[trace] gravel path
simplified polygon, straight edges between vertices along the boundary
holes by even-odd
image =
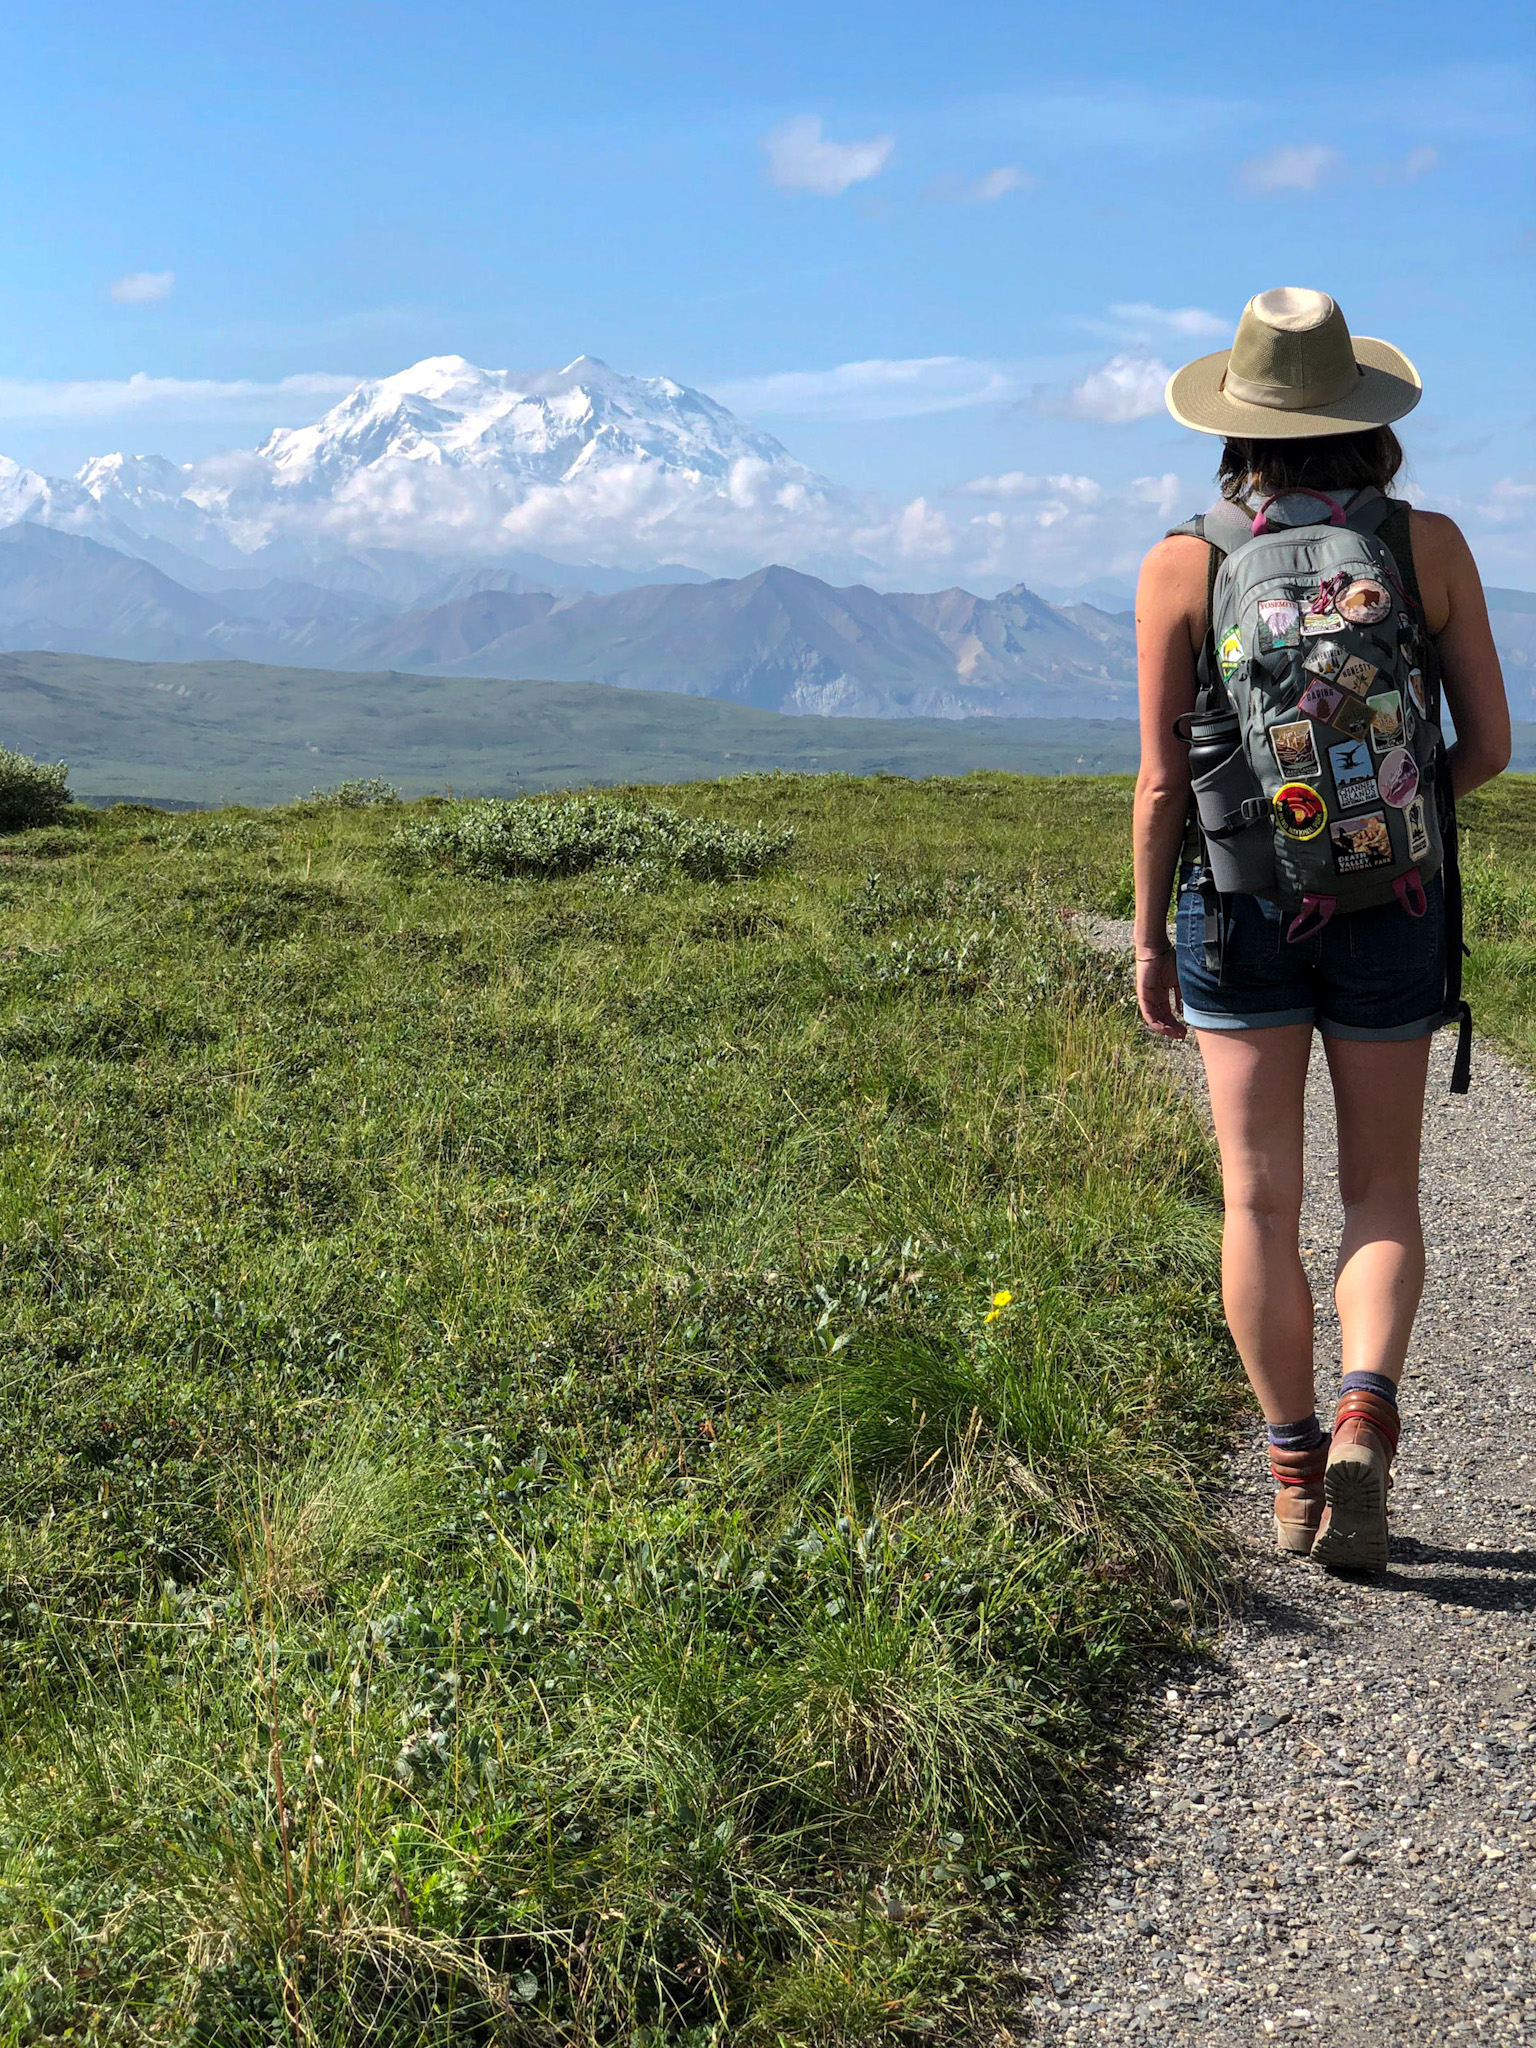
[[[1065,1899],[1062,1927],[1025,1960],[1034,1996],[1000,2041],[1248,2044],[1281,2036],[1366,2044],[1536,2041],[1536,1424],[1532,1418],[1536,1089],[1479,1044],[1470,1098],[1447,1096],[1452,1033],[1435,1044],[1426,1132],[1424,1201],[1430,1272],[1403,1388],[1405,1427],[1393,1500],[1392,1566],[1383,1580],[1349,1582],[1269,1551],[1269,1489],[1258,1426],[1234,1456],[1230,1511],[1246,1556],[1247,1602],[1220,1635],[1213,1663],[1189,1670],[1155,1708],[1146,1752],[1114,1788],[1118,1815]],[[1337,1329],[1329,1298],[1337,1209],[1332,1101],[1316,1048],[1306,1108],[1313,1161],[1302,1231],[1319,1303],[1320,1412],[1327,1417],[1336,1391]],[[1175,1053],[1200,1086],[1193,1047]]]

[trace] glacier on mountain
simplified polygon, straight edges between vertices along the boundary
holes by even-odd
[[[629,378],[587,355],[559,370],[520,377],[448,355],[426,359],[393,376],[364,381],[312,425],[276,430],[258,447],[179,466],[159,456],[115,453],[91,459],[71,480],[50,479],[11,463],[0,464],[0,523],[26,517],[161,560],[164,548],[217,568],[260,554],[278,563],[377,547],[407,547],[420,554],[474,557],[542,543],[638,567],[700,538],[716,561],[733,558],[725,528],[741,524],[740,558],[760,559],[765,527],[804,523],[817,502],[841,498],[770,436],[755,431],[704,394],[665,377]]]
[[[26,518],[136,555],[189,587],[211,590],[282,578],[393,595],[398,567],[419,596],[451,569],[482,574],[494,566],[545,581],[575,570],[596,589],[693,574],[736,577],[776,561],[837,581],[1006,588],[1024,574],[1068,585],[1092,570],[1096,593],[1128,586],[1142,551],[1187,495],[1176,476],[1136,478],[1118,489],[1080,489],[1085,480],[1009,473],[948,486],[942,496],[903,503],[829,482],[708,395],[666,377],[629,377],[586,355],[557,370],[519,376],[446,354],[357,385],[312,424],[278,428],[260,444],[180,465],[152,453],[96,456],[67,480],[0,463],[0,524]]]

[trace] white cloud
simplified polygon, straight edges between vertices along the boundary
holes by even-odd
[[[1240,168],[1239,180],[1244,190],[1258,196],[1289,192],[1315,193],[1339,174],[1343,167],[1343,155],[1336,149],[1320,143],[1281,145],[1264,154],[1247,159]]]
[[[1415,182],[1437,168],[1440,162],[1440,152],[1432,146],[1420,145],[1408,151],[1405,157],[1383,167],[1379,181],[1388,184],[1406,184]]]
[[[1184,488],[1181,478],[1174,473],[1166,472],[1159,476],[1145,476],[1134,479],[1128,489],[1127,495],[1132,503],[1153,507],[1160,519],[1171,519],[1183,496]]]
[[[969,203],[991,203],[1015,191],[1024,189],[1034,182],[1018,166],[1006,165],[997,167],[976,179],[963,196]]]
[[[49,382],[0,379],[0,419],[19,421],[61,421],[109,418],[148,411],[174,411],[179,416],[241,414],[279,399],[333,398],[353,389],[357,378],[319,373],[290,376],[277,381],[184,379],[136,373],[128,378]]]
[[[1497,480],[1483,491],[1477,509],[1485,519],[1500,522],[1526,517],[1536,510],[1536,482],[1507,477]]]
[[[1192,341],[1203,339],[1222,340],[1230,338],[1235,322],[1197,307],[1167,308],[1144,302],[1116,303],[1109,310],[1115,326],[1142,339],[1174,338]]]
[[[1017,165],[1003,165],[970,180],[952,172],[942,174],[927,187],[923,197],[938,201],[966,204],[985,204],[994,202],[1013,192],[1034,189],[1040,182]]]
[[[751,416],[759,414],[861,420],[913,417],[1009,401],[1023,388],[1016,369],[1010,365],[952,356],[911,359],[874,359],[844,364],[822,371],[783,372],[711,385],[712,392],[731,410]]]
[[[1039,408],[1047,413],[1113,425],[1126,424],[1159,413],[1163,408],[1163,395],[1171,371],[1159,358],[1123,351],[1074,386],[1063,396],[1044,396]]]
[[[150,304],[170,297],[175,287],[175,273],[171,269],[166,271],[129,273],[115,280],[109,288],[111,297],[117,302],[132,305]]]
[[[1072,474],[1036,475],[1020,471],[1010,471],[995,475],[984,475],[969,480],[959,488],[970,496],[1008,500],[1056,495],[1085,506],[1097,504],[1103,498],[1103,487],[1092,478]]]
[[[947,562],[954,554],[955,544],[947,516],[920,496],[903,507],[895,524],[894,544],[897,557],[903,561]]]
[[[820,117],[805,115],[788,120],[764,138],[770,180],[782,191],[836,197],[854,184],[873,178],[887,166],[895,148],[894,136],[887,134],[860,141],[841,143],[825,138]]]
[[[786,562],[838,582],[869,581],[900,588],[1019,581],[1070,586],[1086,576],[1133,579],[1136,564],[1189,496],[1175,478],[1139,478],[1130,485],[1109,487],[1080,475],[1035,476],[1010,472],[972,482],[970,512],[961,493],[945,505],[926,495],[904,501],[792,479],[756,458],[738,461],[725,478],[701,480],[644,460],[615,464],[526,490],[510,505],[483,472],[403,460],[356,474],[336,495],[315,501],[251,493],[253,457],[193,465],[193,492],[199,501],[251,505],[251,517],[240,526],[241,545],[251,547],[280,534],[297,545],[386,546],[489,554],[522,547],[623,568],[661,561],[688,561],[719,575],[740,575],[768,561]]]

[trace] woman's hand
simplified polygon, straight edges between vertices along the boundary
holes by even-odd
[[[1138,948],[1135,961],[1137,1001],[1143,1021],[1154,1034],[1171,1039],[1185,1039],[1188,1028],[1175,1011],[1174,1002],[1180,999],[1176,954],[1171,947],[1158,952],[1144,953]]]

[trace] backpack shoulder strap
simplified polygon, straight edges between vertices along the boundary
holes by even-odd
[[[1391,554],[1397,567],[1403,590],[1416,610],[1422,615],[1422,599],[1413,556],[1410,519],[1410,507],[1406,502],[1381,497],[1381,513],[1373,529]]]
[[[1472,1018],[1470,1008],[1462,994],[1462,962],[1465,953],[1463,887],[1460,873],[1458,835],[1454,794],[1443,754],[1434,781],[1444,853],[1443,878],[1446,926],[1447,978],[1445,1018],[1459,1027],[1450,1083],[1451,1094],[1466,1094],[1470,1085]],[[1409,504],[1382,496],[1380,516],[1373,529],[1393,557],[1403,591],[1420,620],[1424,619],[1422,597],[1414,561]],[[1438,712],[1441,682],[1438,653],[1426,629],[1422,641],[1432,704]]]
[[[1168,530],[1167,537],[1186,536],[1202,540],[1222,556],[1233,554],[1253,538],[1251,517],[1244,509],[1225,500],[1218,500],[1213,506]]]
[[[1341,523],[1350,530],[1374,534],[1379,532],[1381,526],[1392,510],[1393,503],[1377,486],[1364,486],[1345,495],[1340,508],[1344,516]],[[1322,502],[1336,502],[1324,497]]]
[[[1251,516],[1240,507],[1225,500],[1219,500],[1205,511],[1169,530],[1169,536],[1187,536],[1201,539],[1223,556],[1233,554],[1253,538]]]
[[[1207,631],[1202,657],[1204,667],[1201,680],[1208,685],[1217,674],[1214,641],[1214,600],[1217,577],[1224,561],[1253,538],[1251,517],[1239,507],[1219,499],[1213,506],[1168,530],[1165,537],[1191,537],[1203,541],[1208,547],[1207,602]]]

